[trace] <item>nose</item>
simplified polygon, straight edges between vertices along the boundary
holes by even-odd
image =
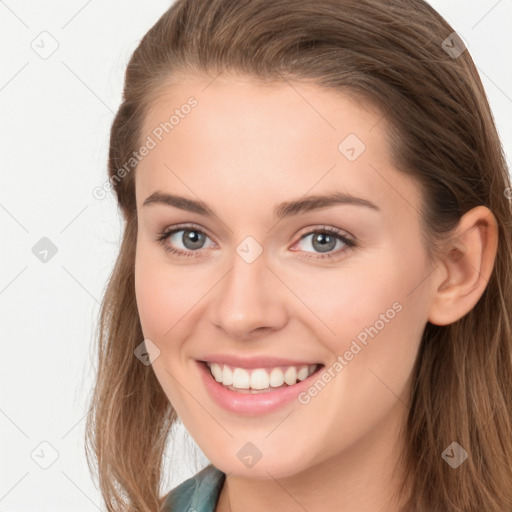
[[[267,261],[264,253],[250,263],[246,261],[236,253],[232,259],[232,268],[215,288],[215,294],[212,298],[209,313],[211,322],[218,328],[223,330],[230,338],[240,340],[248,340],[265,333],[280,329],[286,324],[288,317],[284,294],[283,285],[272,271],[267,266]]]

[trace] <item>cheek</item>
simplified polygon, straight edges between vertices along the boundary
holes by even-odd
[[[153,370],[169,400],[176,409],[183,410],[186,400],[172,376],[181,373],[182,362],[179,356],[181,344],[178,340],[186,338],[187,322],[191,321],[186,313],[197,300],[189,294],[183,274],[176,269],[172,269],[158,252],[152,248],[140,243],[137,247],[135,266],[135,291],[138,311],[144,338],[151,340],[158,348],[161,354],[152,363]],[[182,375],[179,380],[184,380]]]
[[[350,390],[345,399],[357,410],[359,403],[373,404],[365,413],[367,422],[378,420],[397,402],[399,395],[404,397],[418,351],[422,333],[426,322],[426,305],[428,301],[425,287],[420,285],[424,280],[426,268],[422,261],[421,252],[409,254],[407,260],[399,249],[385,254],[376,266],[366,266],[364,274],[352,273],[348,279],[350,287],[342,294],[338,304],[340,309],[334,329],[339,333],[337,339],[331,343],[330,348],[345,360],[339,385],[342,393]]]
[[[308,324],[316,330],[317,336],[331,351],[333,364],[337,356],[342,356],[345,360],[342,380],[365,382],[367,392],[372,393],[372,386],[379,385],[377,376],[371,373],[370,369],[390,383],[402,388],[412,368],[427,318],[425,288],[421,286],[426,274],[426,266],[420,246],[414,248],[409,241],[407,254],[399,243],[379,252],[378,258],[368,253],[368,262],[357,257],[341,266],[339,271],[319,272],[294,276],[294,291],[307,307],[300,307],[302,319],[309,318]],[[358,390],[364,393],[364,386]]]
[[[209,292],[215,284],[218,279],[215,275],[205,275],[205,271],[193,265],[180,266],[175,263],[169,261],[167,254],[159,247],[152,247],[149,242],[143,241],[137,246],[135,264],[135,291],[138,311],[144,336],[154,341],[159,347],[162,352],[177,352],[181,345],[180,340],[186,341],[202,316]]]
[[[179,272],[166,264],[161,255],[156,254],[158,250],[153,249],[142,242],[137,247],[135,265],[135,291],[138,311],[144,336],[157,342],[161,349],[163,349],[162,342],[172,334],[179,324],[179,320],[184,314],[184,305],[189,302],[187,295],[187,288]],[[181,293],[176,293],[177,289]]]
[[[392,320],[396,317],[407,292],[404,293],[406,277],[398,275],[394,265],[380,258],[380,266],[359,261],[327,271],[302,272],[287,276],[287,280],[294,283],[293,292],[304,306],[297,303],[301,318],[311,326],[315,326],[319,338],[333,349],[345,349],[345,341],[359,336],[364,341],[366,328],[376,323],[380,331],[386,319]]]

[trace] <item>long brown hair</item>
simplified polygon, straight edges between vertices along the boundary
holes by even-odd
[[[146,34],[132,56],[126,71],[123,100],[112,123],[108,168],[109,177],[126,223],[121,248],[102,303],[98,336],[98,373],[87,422],[86,451],[90,469],[95,456],[101,492],[110,511],[157,511],[163,503],[160,491],[163,455],[176,414],[151,369],[133,355],[143,338],[135,301],[134,270],[137,218],[134,181],[136,166],[129,172],[118,172],[143,143],[142,124],[150,104],[169,82],[191,74],[214,77],[223,71],[232,71],[263,80],[306,80],[350,96],[379,109],[388,134],[393,163],[398,170],[416,179],[422,190],[422,227],[430,255],[435,255],[465,212],[479,205],[486,205],[497,218],[499,242],[493,271],[482,297],[470,312],[449,326],[426,325],[413,375],[413,393],[404,436],[407,445],[402,455],[412,492],[406,510],[430,511],[501,512],[512,510],[512,217],[510,201],[510,179],[503,151],[483,87],[473,61],[450,25],[424,0],[177,0]],[[469,458],[455,470],[442,460],[442,451],[455,441],[469,452]]]

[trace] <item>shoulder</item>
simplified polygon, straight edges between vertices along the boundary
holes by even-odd
[[[166,495],[160,512],[188,512],[191,510],[195,512],[214,512],[223,483],[226,475],[210,463],[209,465],[190,478],[186,480],[173,489]]]

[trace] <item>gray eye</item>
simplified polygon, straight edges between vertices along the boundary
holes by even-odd
[[[175,232],[170,238],[177,237],[176,240],[180,241],[185,249],[191,250],[195,250],[200,249],[204,246],[205,241],[207,237],[199,231],[194,229],[182,229]],[[174,240],[171,240],[173,244],[178,243]],[[181,237],[178,233],[182,233]]]
[[[314,250],[320,253],[328,252],[334,250],[338,241],[341,241],[339,237],[335,235],[319,231],[307,235],[302,238],[301,242],[310,238],[311,236],[311,244]]]

